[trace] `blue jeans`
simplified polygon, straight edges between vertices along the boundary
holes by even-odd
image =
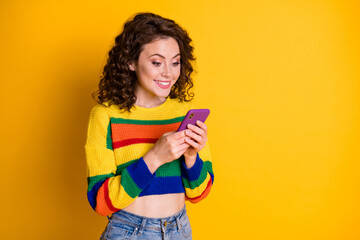
[[[140,239],[158,240],[156,239],[167,240],[169,239],[173,240],[192,239],[192,232],[188,216],[186,210],[186,204],[178,213],[171,216],[163,218],[150,218],[137,215],[121,210],[113,214],[99,240],[101,240]]]

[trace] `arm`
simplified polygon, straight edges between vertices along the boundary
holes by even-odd
[[[88,187],[87,194],[88,200],[93,209],[100,215],[105,216],[122,209],[129,205],[134,201],[149,182],[156,177],[150,172],[143,158],[138,159],[121,171],[117,171],[114,154],[112,147],[111,138],[110,119],[108,114],[103,106],[97,104],[91,111],[88,126],[87,138],[85,146],[87,169],[87,175]]]
[[[192,148],[187,151],[184,155],[184,160],[182,163],[182,181],[185,187],[186,199],[187,200],[193,203],[196,203],[207,197],[211,189],[212,185],[214,181],[214,175],[212,167],[212,161],[209,144],[206,137],[207,133],[205,124],[200,124],[202,131],[191,126],[189,127],[192,131],[188,136],[192,139],[187,139],[187,141]]]

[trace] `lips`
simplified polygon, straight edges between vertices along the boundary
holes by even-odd
[[[165,89],[169,88],[171,85],[171,81],[162,81],[154,80],[155,82],[160,88]]]

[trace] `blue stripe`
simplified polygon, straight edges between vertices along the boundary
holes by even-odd
[[[152,179],[153,180],[155,177],[155,172],[153,175],[150,171],[147,166],[147,165],[142,157],[140,159],[127,167],[126,169],[133,180],[140,189],[144,189],[146,185],[148,185]]]
[[[181,176],[174,176],[170,177],[157,177],[138,195],[141,196],[157,194],[179,193],[185,193],[184,186],[183,188]]]
[[[201,171],[203,167],[203,162],[199,156],[198,152],[197,155],[196,160],[194,165],[189,169],[186,167],[185,160],[182,163],[182,175],[186,177],[189,181],[194,181],[198,179],[200,175]]]
[[[90,189],[92,190],[87,192],[87,197],[90,204],[93,209],[95,210],[96,204],[96,200],[97,194],[99,189],[105,181],[106,179],[102,181],[100,181],[94,185],[92,189]]]

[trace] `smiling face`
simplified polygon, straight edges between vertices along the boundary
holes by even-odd
[[[143,51],[140,54],[137,62],[129,65],[130,70],[135,71],[137,78],[137,86],[136,95],[137,99],[135,105],[147,107],[151,107],[159,105],[164,102],[166,98],[170,93],[172,87],[176,82],[180,75],[181,66],[180,59],[180,52],[178,44],[174,38],[169,37],[165,39],[159,39],[144,45]]]

